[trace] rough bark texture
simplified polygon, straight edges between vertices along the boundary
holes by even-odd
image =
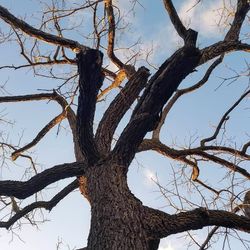
[[[131,193],[127,185],[126,175],[124,172],[125,167],[107,163],[106,164],[92,168],[91,167],[87,173],[88,185],[88,190],[90,195],[91,211],[92,216],[91,223],[91,228],[88,240],[88,249],[98,250],[109,249],[155,249],[150,247],[151,241],[148,239],[146,231],[143,221],[145,217],[143,206],[141,202]]]
[[[172,215],[145,206],[130,191],[127,182],[127,174],[129,166],[135,155],[138,151],[154,150],[168,157],[191,166],[198,170],[196,162],[192,161],[191,156],[197,156],[221,165],[250,179],[248,171],[214,154],[210,154],[209,151],[229,153],[249,160],[250,156],[247,153],[249,142],[244,145],[241,151],[224,147],[208,146],[203,143],[197,148],[182,150],[171,148],[161,143],[159,139],[159,130],[157,140],[144,139],[147,133],[162,125],[162,110],[168,101],[169,110],[180,95],[193,90],[204,84],[204,80],[183,92],[177,92],[178,95],[170,100],[183,80],[194,71],[196,67],[216,57],[232,51],[250,51],[250,45],[239,40],[240,31],[250,7],[249,0],[238,0],[236,13],[233,21],[224,39],[202,49],[196,48],[197,32],[191,29],[187,29],[182,23],[171,0],[164,0],[164,5],[177,32],[184,41],[184,46],[178,50],[162,64],[158,71],[148,80],[150,74],[147,68],[141,67],[136,71],[129,65],[124,65],[114,53],[116,24],[112,0],[105,0],[105,12],[108,18],[108,43],[107,54],[109,58],[120,70],[126,73],[128,81],[120,92],[109,105],[94,135],[93,126],[97,97],[104,79],[103,71],[114,77],[118,75],[102,68],[103,54],[97,49],[91,49],[72,40],[50,34],[31,26],[27,23],[17,18],[6,9],[0,5],[0,18],[15,28],[36,39],[64,48],[69,48],[77,53],[77,62],[79,77],[79,95],[77,115],[73,111],[65,99],[55,92],[50,94],[4,97],[0,98],[0,102],[39,100],[47,99],[57,101],[63,108],[62,115],[55,118],[43,129],[31,143],[14,152],[15,159],[22,152],[33,146],[54,126],[64,118],[68,119],[72,132],[76,159],[75,163],[64,164],[55,166],[36,175],[27,181],[0,181],[0,195],[14,198],[24,199],[38,192],[47,186],[61,179],[72,177],[78,177],[79,182],[75,180],[49,201],[45,202],[36,202],[19,211],[8,221],[0,222],[0,227],[9,228],[19,219],[34,209],[40,207],[50,210],[62,199],[79,185],[82,192],[89,201],[91,206],[91,226],[86,249],[93,250],[110,250],[114,249],[149,250],[158,249],[159,239],[167,236],[185,231],[200,229],[206,226],[216,225],[250,232],[250,219],[229,212],[217,210],[208,210],[201,208]],[[143,91],[128,123],[118,139],[113,151],[111,145],[114,134],[123,117],[138,97]],[[203,141],[211,141],[217,134]],[[192,179],[197,181],[199,170],[196,177]],[[227,119],[223,118],[221,125]],[[210,74],[208,70],[207,79]],[[249,94],[245,93],[243,97]]]

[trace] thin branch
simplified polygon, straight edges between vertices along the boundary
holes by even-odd
[[[12,160],[14,161],[25,151],[36,145],[51,129],[64,119],[66,118],[66,110],[54,118],[44,127],[41,130],[33,140],[29,143],[23,147],[19,149],[12,153]]]
[[[13,196],[20,199],[24,199],[40,191],[47,186],[55,182],[66,178],[85,175],[84,174],[87,167],[84,162],[76,162],[72,163],[67,163],[55,166],[49,169],[47,169],[40,173],[36,175],[27,181],[12,181],[10,180],[0,181],[0,195],[5,196]]]
[[[207,236],[207,237],[203,243],[200,247],[200,249],[198,250],[203,250],[207,249],[206,247],[213,236],[219,228],[219,226],[215,226],[209,233]]]
[[[105,68],[102,68],[102,70],[106,77],[107,76],[108,76],[114,79],[115,79],[117,75],[113,72]]]
[[[14,96],[4,96],[0,97],[0,103],[15,102],[33,101],[50,100],[56,99],[54,98],[56,97],[55,93],[41,93],[39,94],[24,95]]]
[[[55,60],[43,62],[32,62],[29,64],[19,65],[17,66],[13,65],[9,65],[1,66],[0,69],[7,69],[5,68],[11,69],[15,69],[15,70],[23,68],[32,67],[43,66],[60,65],[72,64],[76,64],[77,63],[73,60],[70,61],[65,59],[63,60]]]
[[[246,170],[242,168],[237,165],[230,162],[217,156],[209,154],[205,152],[200,148],[192,149],[178,150],[171,148],[157,140],[154,140],[144,139],[139,148],[138,147],[138,152],[149,150],[153,150],[163,155],[179,161],[184,162],[193,167],[194,167],[194,163],[192,162],[188,162],[185,160],[187,156],[190,156],[195,155],[203,157],[203,158],[224,166],[231,170],[231,171],[240,173],[241,174],[247,178],[250,179],[250,173]]]
[[[115,79],[114,80],[111,85],[110,85],[102,91],[101,92],[97,97],[97,100],[101,100],[104,95],[105,95],[111,90],[120,86],[125,78],[126,78],[126,74],[124,69],[123,69],[121,70],[120,70],[118,74],[117,74]]]
[[[212,141],[212,140],[216,139],[217,135],[218,135],[223,124],[228,118],[228,114],[229,115],[231,111],[233,111],[246,96],[250,94],[250,90],[246,92],[234,103],[222,117],[218,125],[217,126],[215,131],[213,135],[209,137],[202,140],[201,141],[201,146],[204,146],[206,142]]]
[[[0,97],[0,103],[15,102],[34,101],[49,100],[53,100],[57,102],[62,108],[62,112],[59,116],[55,117],[52,121],[43,128],[32,142],[25,146],[24,148],[17,150],[17,152],[14,152],[12,156],[14,161],[24,150],[26,150],[33,146],[40,141],[45,134],[53,127],[61,121],[65,117],[67,117],[70,127],[72,131],[75,151],[76,159],[79,161],[83,161],[83,157],[80,151],[78,143],[76,136],[76,116],[74,112],[65,99],[56,92],[55,91],[52,93],[44,93],[27,95],[13,96],[8,96]]]
[[[7,221],[5,222],[0,222],[0,228],[4,228],[9,229],[15,222],[23,217],[35,209],[39,208],[43,208],[49,211],[50,211],[64,198],[75,189],[78,187],[78,180],[75,180],[67,186],[57,194],[50,200],[48,201],[38,201],[31,204],[18,211],[17,212],[16,214]]]
[[[82,50],[89,49],[88,47],[84,46],[73,40],[64,38],[51,34],[44,32],[29,25],[29,24],[22,20],[17,18],[12,14],[5,8],[0,5],[0,18],[1,18],[6,22],[17,29],[21,30],[28,35],[35,38],[46,42],[55,45],[57,45],[72,49],[74,52],[78,52]]]
[[[116,26],[114,13],[113,9],[112,0],[105,0],[104,2],[106,13],[107,11],[107,16],[109,25],[108,34],[108,46],[107,53],[112,62],[120,69],[124,68],[124,64],[118,59],[114,53],[115,34]]]

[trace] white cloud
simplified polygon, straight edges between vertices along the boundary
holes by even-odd
[[[221,35],[224,30],[228,25],[232,19],[234,11],[234,6],[230,5],[229,0],[224,1],[220,0],[205,1],[195,6],[198,0],[188,0],[181,6],[178,13],[180,17],[183,21],[185,25],[194,29],[198,31],[200,35],[206,38],[213,38]],[[234,0],[230,2],[235,2]]]

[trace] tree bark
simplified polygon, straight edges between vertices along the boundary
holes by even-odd
[[[126,171],[124,166],[120,166],[107,162],[100,166],[96,166],[91,168],[87,171],[88,189],[91,206],[91,227],[88,239],[88,249],[102,250],[107,249],[158,249],[152,247],[152,241],[147,237],[147,233],[143,221],[145,217],[144,207],[141,202],[132,194],[127,185]]]

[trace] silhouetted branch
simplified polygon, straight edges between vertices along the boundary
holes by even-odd
[[[219,210],[208,210],[204,208],[198,208],[191,211],[185,212],[181,212],[174,215],[170,215],[160,211],[152,209],[146,208],[147,214],[145,220],[146,225],[148,229],[148,235],[157,238],[163,238],[173,234],[184,232],[190,230],[194,230],[201,229],[207,226],[218,226],[235,229],[246,232],[250,232],[250,219],[244,216],[239,216],[233,213],[225,211]]]
[[[20,199],[24,199],[40,191],[47,186],[55,182],[66,178],[84,175],[87,166],[82,162],[76,162],[74,163],[67,163],[55,166],[49,169],[47,169],[40,173],[36,175],[27,181],[12,181],[10,180],[0,181],[0,196],[13,196]]]
[[[13,96],[1,96],[0,99],[0,103],[15,102],[33,101],[48,100],[52,100],[56,97],[55,93],[42,93],[38,94],[23,95]]]
[[[184,40],[187,34],[187,30],[183,24],[182,23],[179,17],[173,4],[171,0],[163,0],[164,4],[165,7],[168,13],[171,20],[171,21],[180,37],[184,38],[182,39]]]
[[[200,249],[198,250],[204,250],[208,248],[206,247],[213,236],[219,228],[219,226],[215,226],[209,233],[207,236],[207,237],[203,243],[200,247]]]
[[[200,59],[199,65],[201,65],[214,58],[223,54],[226,54],[233,51],[241,51],[250,52],[250,45],[245,43],[242,43],[238,41],[221,41],[202,49],[201,50],[201,55],[202,55]]]
[[[84,46],[73,40],[64,38],[51,34],[42,31],[31,26],[27,23],[24,21],[17,18],[13,15],[5,8],[1,6],[0,7],[0,18],[1,18],[6,22],[17,29],[19,29],[30,36],[48,43],[61,46],[72,49],[72,50],[77,52],[82,50],[89,49],[88,47]]]
[[[6,222],[2,221],[0,223],[0,228],[4,228],[9,229],[15,222],[23,217],[35,209],[39,208],[43,208],[49,211],[50,211],[64,198],[75,189],[78,187],[78,180],[75,180],[67,186],[57,194],[49,201],[38,201],[31,204],[16,212],[17,213],[13,216],[7,221]]]

